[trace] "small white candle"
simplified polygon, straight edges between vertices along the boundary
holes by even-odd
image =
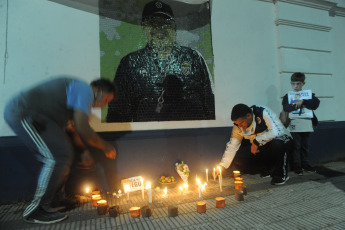
[[[215,182],[215,167],[213,170],[213,178]]]
[[[167,195],[167,187],[165,187],[164,192],[164,194],[162,196],[164,199]]]
[[[201,183],[200,181],[197,177],[197,181],[199,190],[199,198],[202,198]]]
[[[220,192],[222,192],[222,175],[220,166],[216,167],[218,168],[220,175],[219,173],[219,178]]]
[[[183,200],[183,187],[181,185],[179,188],[181,192],[181,200]]]
[[[126,184],[124,188],[125,192],[126,194],[127,192],[127,201],[129,201],[129,192],[130,188],[129,184]]]
[[[141,178],[141,182],[142,192],[142,199],[144,200],[145,199],[144,196],[144,182],[143,178]]]
[[[148,189],[149,203],[152,203],[152,194],[150,182],[147,182],[146,187],[146,189]]]
[[[206,182],[208,182],[208,169],[206,169]]]
[[[185,189],[185,192],[188,193],[188,183],[184,183],[184,185],[183,185]]]

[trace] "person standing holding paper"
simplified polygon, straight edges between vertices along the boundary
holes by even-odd
[[[315,95],[316,94],[310,92],[305,98],[302,89],[305,84],[305,74],[300,72],[292,73],[291,80],[291,84],[293,91],[283,97],[282,103],[284,111],[288,112],[291,119],[291,121],[288,128],[292,135],[294,145],[292,157],[293,167],[294,172],[299,175],[303,175],[303,170],[311,172],[317,171],[309,163],[309,140],[310,134],[314,131],[313,126],[317,126],[318,122],[317,118],[313,111],[311,111],[309,117],[302,115],[302,111],[305,114],[303,110],[315,110],[319,107],[320,101]],[[293,96],[293,100],[289,100],[292,94],[298,95],[297,99]]]

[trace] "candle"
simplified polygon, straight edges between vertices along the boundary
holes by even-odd
[[[198,201],[200,202],[196,202],[197,210],[198,213],[205,213],[206,211],[206,203],[202,201]]]
[[[233,172],[233,176],[234,178],[239,177],[240,177],[240,171],[236,170],[234,171]]]
[[[124,188],[125,192],[126,194],[127,192],[127,201],[129,201],[129,195],[130,185],[128,184],[126,184]]]
[[[243,186],[243,181],[239,180],[237,180],[233,183],[235,184],[235,188],[236,190],[240,190],[240,187]]]
[[[86,194],[89,194],[90,190],[91,189],[87,187],[86,190]]]
[[[220,166],[216,167],[218,168],[220,175],[219,173],[219,178],[220,192],[222,192],[222,178],[221,167]]]
[[[185,189],[185,192],[188,193],[188,183],[184,183],[184,185],[183,185]]]
[[[148,189],[149,203],[152,203],[152,192],[150,182],[147,182],[146,187],[146,189]]]
[[[208,169],[206,169],[206,182],[208,182]]]
[[[199,198],[202,198],[201,183],[200,181],[197,177],[197,181],[199,190]]]
[[[135,218],[140,217],[141,212],[140,207],[132,207],[128,210],[130,210],[131,217]]]
[[[92,202],[94,207],[97,207],[97,201],[101,200],[101,196],[99,195],[92,195]]]
[[[167,187],[165,187],[164,192],[165,193],[161,196],[164,198],[167,197]]]
[[[107,201],[105,200],[100,200],[98,201],[97,202],[97,210],[99,215],[104,215],[108,212],[108,208]]]
[[[213,178],[215,182],[215,167],[213,170]]]
[[[144,199],[144,183],[143,178],[141,178],[141,182],[142,192],[142,199]]]
[[[179,188],[181,192],[181,200],[183,200],[183,187],[181,185]]]

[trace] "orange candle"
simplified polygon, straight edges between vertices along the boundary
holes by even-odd
[[[140,217],[141,213],[140,207],[132,207],[128,210],[130,210],[131,217],[135,218]]]
[[[100,199],[101,201],[101,196],[99,195],[92,195],[92,202],[94,207],[97,207],[97,203]]]
[[[240,171],[236,170],[234,171],[233,172],[233,176],[234,178],[239,177],[240,177]]]
[[[243,186],[243,181],[237,181],[233,182],[235,183],[235,188],[236,190],[240,190],[240,187]]]
[[[100,200],[98,201],[97,202],[97,210],[99,215],[104,215],[108,212],[108,208],[107,201],[105,200]]]

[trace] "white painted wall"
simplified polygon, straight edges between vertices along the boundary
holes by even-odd
[[[125,130],[139,130],[231,126],[230,116],[231,108],[238,103],[267,105],[278,113],[281,109],[281,96],[289,87],[288,82],[280,72],[283,62],[298,68],[300,60],[287,59],[277,50],[282,40],[282,33],[278,33],[275,23],[277,16],[277,6],[270,1],[248,0],[212,0],[212,37],[215,63],[216,115],[216,121],[156,122],[114,124],[101,124],[98,118],[100,111],[95,111],[96,116],[92,119],[92,126],[98,131]],[[35,0],[0,0],[0,136],[9,136],[13,134],[2,118],[5,103],[14,93],[37,82],[55,75],[63,74],[74,75],[89,81],[99,77],[100,70],[99,59],[99,16],[49,1]],[[316,87],[318,92],[333,97],[332,105],[323,108],[333,108],[332,111],[320,111],[322,120],[344,121],[345,104],[344,100],[345,96],[343,88],[345,84],[345,17],[341,16],[329,17],[327,11],[320,14],[327,20],[327,25],[332,28],[327,37],[329,41],[326,46],[321,38],[320,47],[328,47],[330,51],[327,61],[333,63],[326,66],[332,74],[332,82],[329,86],[327,79],[321,79],[313,78],[312,85]],[[301,19],[313,21],[314,14],[310,14]],[[305,6],[297,6],[290,7],[303,11]],[[341,7],[340,0],[333,0]],[[286,9],[287,14],[294,13]],[[306,40],[304,45],[310,44]]]

